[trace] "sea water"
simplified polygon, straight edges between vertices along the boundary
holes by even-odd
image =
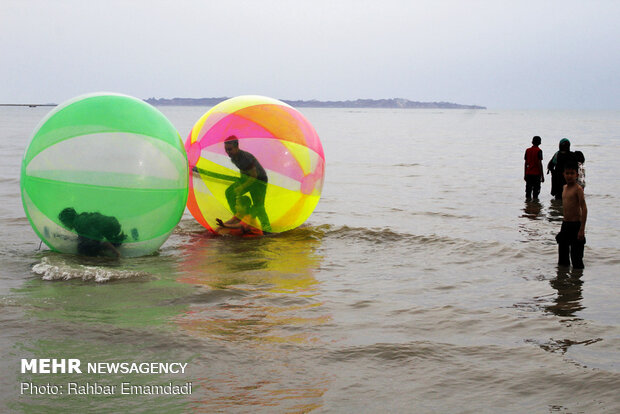
[[[56,254],[43,247],[26,220],[19,193],[20,161],[32,132],[50,108],[0,108],[0,406],[2,412],[414,412],[427,413],[620,412],[620,239],[620,179],[616,170],[620,156],[620,112],[481,110],[302,109],[323,141],[327,162],[323,196],[315,212],[302,228],[274,236],[248,240],[213,238],[186,212],[176,230],[155,256],[116,260]],[[584,271],[558,268],[555,239],[562,219],[561,204],[550,199],[550,176],[546,176],[539,201],[525,201],[522,157],[533,136],[541,135],[545,166],[564,136],[586,157],[588,215]],[[21,360],[78,359],[86,369],[89,364],[187,364],[183,373],[142,372],[22,373]],[[196,120],[209,108],[197,107],[160,107],[185,138]],[[191,393],[144,394],[144,387],[182,387],[191,382]],[[141,394],[121,394],[123,383],[143,390]]]

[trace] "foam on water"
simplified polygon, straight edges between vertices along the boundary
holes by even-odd
[[[76,279],[86,281],[93,281],[97,283],[102,283],[119,280],[138,279],[152,278],[151,274],[141,271],[135,271],[77,264],[71,264],[61,260],[56,261],[45,256],[40,263],[33,265],[32,269],[33,273],[40,275],[42,280],[52,281],[53,280],[71,280]]]

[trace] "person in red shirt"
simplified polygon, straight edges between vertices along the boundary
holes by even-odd
[[[542,150],[538,147],[541,143],[541,138],[538,136],[534,136],[532,140],[532,146],[526,150],[524,158],[525,162],[524,167],[524,179],[526,183],[526,199],[531,199],[532,198],[537,199],[540,192],[541,182],[544,182],[544,177],[542,163],[543,155]]]

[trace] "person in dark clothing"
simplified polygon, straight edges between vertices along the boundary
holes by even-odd
[[[560,139],[559,147],[559,151],[556,152],[548,164],[547,169],[547,173],[551,172],[552,180],[551,193],[557,200],[562,199],[562,194],[563,188],[566,183],[563,173],[565,164],[574,158],[573,154],[570,150],[570,141],[566,138]]]
[[[225,193],[227,201],[232,212],[236,214],[235,207],[237,198],[248,192],[251,196],[253,205],[253,212],[260,223],[264,232],[271,232],[271,226],[264,206],[268,180],[266,172],[255,156],[248,152],[240,149],[237,137],[231,134],[224,142],[226,152],[235,166],[240,170],[241,176],[226,189]]]
[[[58,218],[67,229],[76,231],[78,238],[78,244],[77,249],[79,254],[90,256],[106,255],[108,253],[120,258],[120,253],[117,249],[127,237],[121,230],[120,224],[115,217],[107,216],[97,212],[85,212],[78,214],[74,208],[68,207],[61,211]]]
[[[562,195],[563,213],[563,220],[560,232],[556,235],[556,240],[558,244],[558,265],[563,266],[569,266],[572,260],[573,269],[584,269],[583,259],[584,247],[586,242],[585,235],[585,229],[587,217],[587,208],[583,188],[577,184],[578,168],[577,164],[574,160],[569,162],[565,165],[564,172],[566,183],[564,187]]]
[[[533,194],[533,199],[538,199],[540,191],[541,182],[544,182],[544,177],[542,163],[543,155],[542,150],[538,147],[541,143],[541,138],[538,136],[534,136],[532,140],[532,146],[526,150],[524,158],[525,162],[524,169],[524,179],[526,183],[526,199],[531,199]]]
[[[577,182],[585,191],[586,182],[585,159],[584,154],[580,151],[575,151],[574,153],[575,159],[577,161],[578,169],[578,173]]]

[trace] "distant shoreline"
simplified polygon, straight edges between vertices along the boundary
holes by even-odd
[[[419,109],[479,109],[483,110],[488,109],[484,106],[472,105],[465,105],[447,102],[421,102],[398,98],[393,98],[389,99],[362,99],[342,101],[294,100],[281,100],[294,107],[337,108],[388,108]],[[229,98],[223,97],[217,98],[149,98],[144,101],[155,106],[213,106]]]
[[[54,104],[49,103],[45,104],[0,104],[0,107],[12,106],[15,107],[29,107],[48,106],[57,106],[57,104]]]
[[[400,109],[463,109],[486,110],[486,106],[472,105],[466,105],[447,102],[421,102],[398,98],[393,98],[389,99],[363,99],[340,101],[296,100],[281,100],[294,107],[301,108],[375,108]],[[223,101],[230,98],[225,97],[220,97],[216,98],[148,98],[143,101],[155,106],[214,106]],[[36,107],[43,106],[47,107],[58,106],[53,103],[38,104],[4,104],[0,103],[0,107]]]

